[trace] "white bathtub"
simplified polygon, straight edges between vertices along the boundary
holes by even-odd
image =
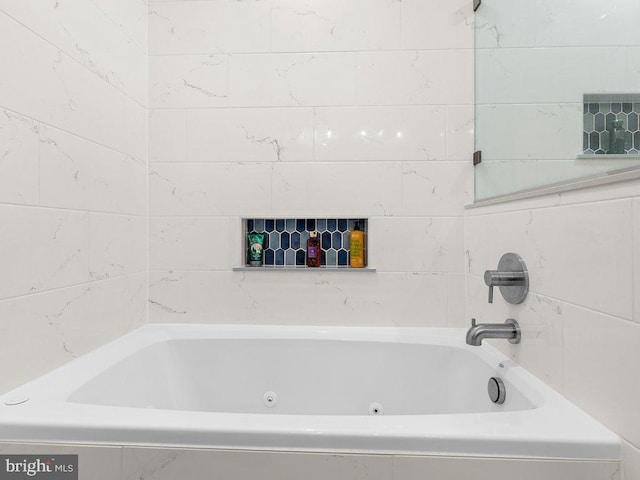
[[[464,329],[348,328],[178,325],[149,324],[24,386],[0,397],[0,440],[14,442],[57,442],[81,444],[160,445],[233,449],[480,456],[500,457],[619,460],[620,454],[619,438],[490,346],[471,347],[464,344]],[[489,401],[486,385],[491,376],[502,378],[507,388],[506,401],[500,406]]]

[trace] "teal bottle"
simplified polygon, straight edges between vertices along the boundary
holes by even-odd
[[[609,133],[609,149],[608,154],[625,154],[625,131],[622,120],[614,120],[611,129]]]

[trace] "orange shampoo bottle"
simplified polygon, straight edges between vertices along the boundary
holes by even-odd
[[[365,264],[364,259],[364,232],[360,228],[360,222],[356,221],[354,229],[350,234],[349,241],[350,239],[350,268],[364,268]]]

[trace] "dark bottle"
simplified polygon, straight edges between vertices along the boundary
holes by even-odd
[[[625,131],[622,120],[614,120],[611,129],[609,133],[609,154],[625,154]]]
[[[321,264],[321,246],[320,239],[317,231],[312,231],[307,241],[307,262],[306,260],[307,267],[319,267]]]

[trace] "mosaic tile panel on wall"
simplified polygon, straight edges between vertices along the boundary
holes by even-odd
[[[360,229],[365,232],[365,242],[367,224],[366,219],[247,219],[246,224],[246,233],[265,233],[264,260],[264,266],[306,266],[306,244],[311,231],[317,231],[321,241],[321,265],[329,267],[347,267],[349,263],[349,241],[350,233],[355,227],[357,220],[360,225]]]
[[[609,141],[610,131],[615,120],[622,120],[625,133],[625,154],[634,155],[640,154],[640,128],[639,124],[640,110],[640,96],[636,95],[623,99],[633,101],[613,101],[605,96],[598,98],[585,95],[583,115],[584,126],[583,131],[583,148],[584,154],[609,154]]]

